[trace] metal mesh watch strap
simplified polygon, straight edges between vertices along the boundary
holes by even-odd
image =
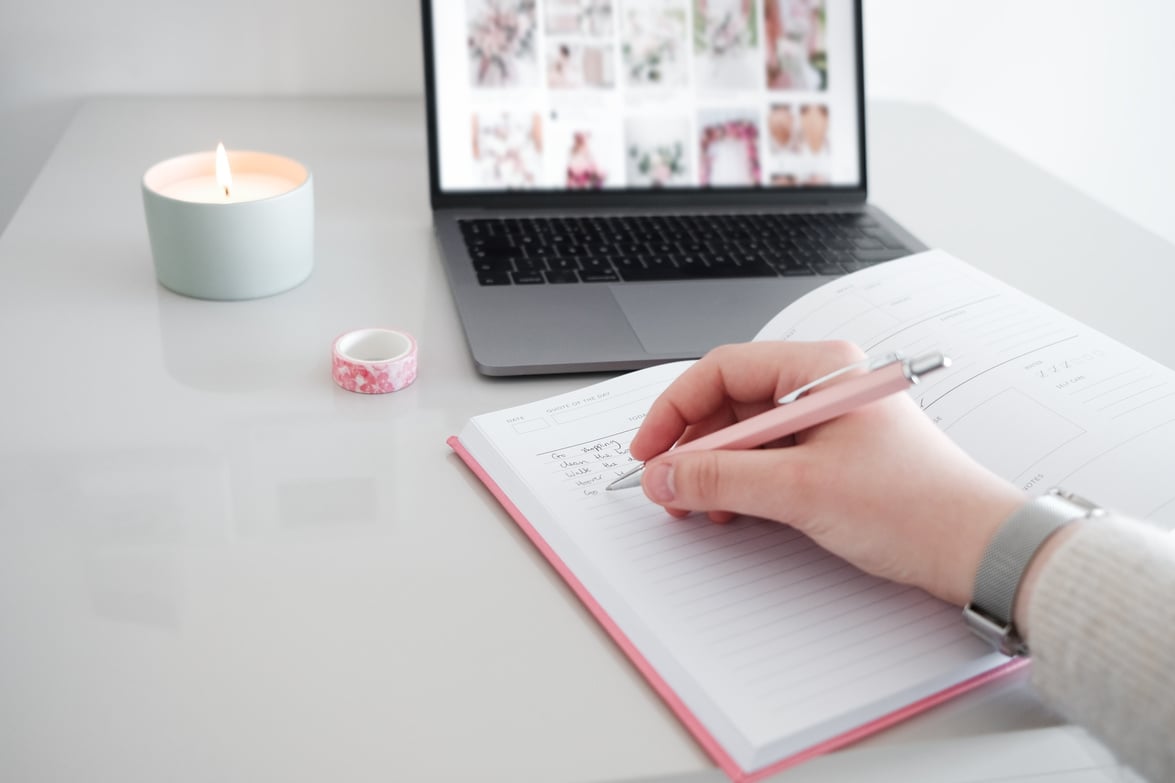
[[[1052,489],[1046,494],[1032,500],[1016,511],[998,530],[985,551],[977,572],[972,600],[964,610],[964,620],[972,630],[1008,655],[1020,655],[1027,652],[1027,647],[1014,626],[1012,618],[1017,591],[1028,565],[1039,548],[1052,533],[1069,522],[1102,512],[1100,508],[1084,499],[1058,489]]]

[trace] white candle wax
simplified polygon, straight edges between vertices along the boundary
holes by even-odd
[[[306,169],[295,161],[266,153],[247,151],[234,151],[227,154],[227,160],[231,165],[228,194],[218,179],[216,169],[216,154],[209,152],[177,157],[154,166],[144,177],[144,185],[153,192],[165,197],[193,203],[234,204],[260,200],[286,194],[301,186],[309,178]]]
[[[224,188],[219,185],[215,176],[200,176],[179,180],[161,186],[156,190],[162,195],[179,200],[200,203],[240,203],[273,197],[290,191],[300,183],[282,176],[260,173],[239,173],[234,176],[227,196]]]

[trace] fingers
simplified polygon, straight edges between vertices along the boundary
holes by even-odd
[[[642,475],[642,489],[650,499],[680,515],[682,509],[709,512],[714,521],[728,521],[733,514],[746,514],[788,521],[806,518],[810,499],[819,489],[823,480],[818,469],[812,468],[795,448],[745,451],[714,451],[674,454],[652,460]]]
[[[722,346],[711,351],[673,382],[651,407],[630,446],[631,455],[642,462],[666,451],[686,433],[693,438],[774,406],[775,400],[805,383],[862,357],[860,349],[846,341],[823,342],[764,342]]]

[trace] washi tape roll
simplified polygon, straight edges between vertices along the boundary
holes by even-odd
[[[413,337],[405,332],[380,328],[368,328],[345,333],[336,338],[332,347],[332,376],[337,385],[348,391],[369,394],[381,394],[400,390],[411,384],[417,377],[417,344]]]

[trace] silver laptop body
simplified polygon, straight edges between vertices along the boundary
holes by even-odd
[[[483,375],[508,375],[626,370],[700,355],[719,344],[749,340],[780,308],[839,274],[925,248],[923,244],[867,201],[860,0],[531,0],[422,0],[431,201],[438,244],[473,361]]]

